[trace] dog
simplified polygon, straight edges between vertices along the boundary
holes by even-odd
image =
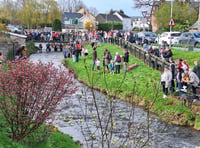
[[[182,96],[181,94],[180,100],[182,105],[183,105],[189,108],[190,109],[191,109],[193,101],[196,99],[196,96],[192,94],[183,94]]]

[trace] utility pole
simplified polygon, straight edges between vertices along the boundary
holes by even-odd
[[[198,24],[198,31],[200,31],[200,1],[199,3],[199,11]]]
[[[171,12],[170,16],[172,19],[173,15],[173,0],[171,0]],[[170,35],[172,31],[172,26],[170,26]],[[169,45],[171,48],[171,36],[170,39],[170,45]]]

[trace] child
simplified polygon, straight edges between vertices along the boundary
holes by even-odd
[[[110,62],[110,74],[114,74],[114,64],[112,60]]]
[[[100,71],[100,61],[98,57],[96,60],[96,64],[98,72]]]

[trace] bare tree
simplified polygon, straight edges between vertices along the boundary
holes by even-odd
[[[90,13],[94,16],[96,16],[98,14],[98,10],[94,7],[90,7],[89,10]]]
[[[86,6],[82,0],[58,0],[58,2],[60,9],[68,12],[75,12],[79,10],[81,8],[86,8]]]
[[[134,4],[134,8],[139,8],[146,7],[150,7],[148,6],[152,7],[155,1],[156,0],[133,0],[135,5]]]

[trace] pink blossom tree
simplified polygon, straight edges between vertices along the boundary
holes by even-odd
[[[8,61],[3,65],[4,69],[0,69],[0,108],[3,115],[12,131],[12,139],[15,141],[19,141],[40,127],[43,123],[51,124],[53,120],[53,113],[61,109],[58,106],[61,101],[62,103],[62,107],[66,107],[68,105],[63,103],[63,98],[69,97],[76,91],[76,87],[75,82],[72,75],[60,69],[55,68],[52,63],[44,64],[40,62],[36,64],[26,59],[13,62]]]

